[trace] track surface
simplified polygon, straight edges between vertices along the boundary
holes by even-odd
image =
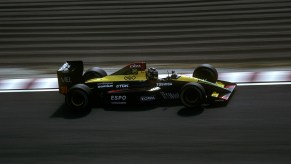
[[[0,112],[0,163],[30,163],[72,163],[183,163],[290,163],[291,159],[291,111],[290,94],[291,85],[282,85],[280,86],[248,86],[240,87],[227,107],[206,109],[199,112],[187,112],[182,106],[160,107],[136,111],[130,110],[124,111],[100,109],[93,109],[90,113],[82,115],[75,115],[66,111],[63,105],[64,98],[56,92],[22,93],[4,93],[0,94],[1,107]]]

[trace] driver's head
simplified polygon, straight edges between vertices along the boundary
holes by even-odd
[[[150,80],[158,80],[158,70],[157,72],[156,68],[150,67],[152,68],[148,68],[147,73],[147,78]]]

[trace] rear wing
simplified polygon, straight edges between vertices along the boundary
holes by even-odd
[[[84,82],[83,81],[82,77],[83,73],[83,62],[81,61],[67,61],[61,66],[57,72],[58,81],[59,91],[60,93],[65,95],[67,93],[69,88],[76,84]]]

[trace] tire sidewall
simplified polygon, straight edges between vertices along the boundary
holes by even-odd
[[[93,67],[89,69],[83,74],[83,80],[85,81],[95,78],[101,78],[108,75],[107,74],[103,69],[102,69],[98,67]]]
[[[180,94],[180,98],[183,105],[188,108],[194,108],[199,107],[205,102],[206,96],[204,88],[199,84],[197,83],[187,83],[182,89]]]
[[[193,77],[196,77],[200,79],[206,80],[210,82],[214,83],[216,82],[218,78],[218,74],[216,69],[212,66],[208,64],[204,64],[199,66],[194,70],[193,75]]]
[[[71,109],[75,111],[84,111],[90,109],[91,105],[90,100],[90,90],[87,86],[83,84],[78,84],[80,85],[76,85],[71,88],[66,96],[66,103],[70,108]]]

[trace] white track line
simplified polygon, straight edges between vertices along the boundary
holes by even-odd
[[[31,90],[0,90],[0,93],[21,93],[36,92],[55,92],[60,90],[58,89],[35,89]]]
[[[1,81],[0,85],[1,83],[0,88],[0,90],[5,90],[16,89],[14,90],[19,89],[26,89],[26,86],[33,80],[31,79],[7,79],[5,80],[1,80],[0,83]]]
[[[239,83],[236,85],[241,86],[265,86],[280,85],[291,85],[291,82],[263,82],[259,83]]]
[[[235,72],[231,73],[220,73],[219,75],[219,79],[226,81],[235,82],[239,83],[240,81],[241,83],[248,82],[252,82],[252,77],[257,73],[253,72]]]
[[[283,81],[289,81],[290,73],[291,72],[285,71],[270,71],[266,72],[260,72],[254,80],[260,82],[266,82]]]
[[[291,84],[291,71],[266,71],[264,72],[237,72],[219,73],[219,79],[222,80],[231,82],[236,83],[240,86],[255,86],[278,85],[287,85]],[[58,80],[55,76],[54,78],[46,78],[24,79],[4,79],[0,80],[0,93],[17,92],[39,92],[58,91]],[[168,74],[160,74],[158,78],[163,78],[168,77]],[[188,76],[192,77],[192,74],[182,74],[180,75]]]
[[[0,93],[20,93],[24,92],[22,93],[33,92],[56,92],[60,90],[58,89],[27,89],[29,90],[24,89],[20,89],[18,90],[0,90]]]
[[[57,78],[42,78],[40,79],[36,79],[32,85],[27,89],[43,89],[54,88],[58,88],[58,83]]]

